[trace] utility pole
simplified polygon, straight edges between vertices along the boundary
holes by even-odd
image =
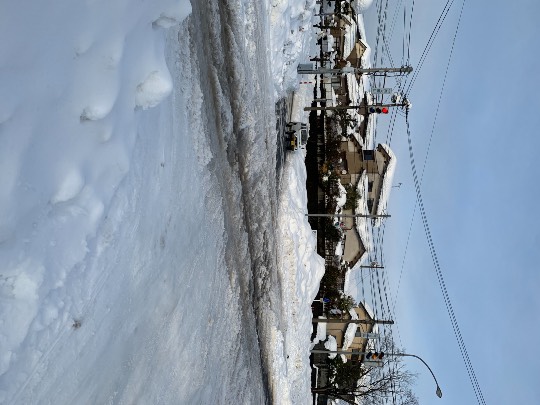
[[[378,215],[370,214],[369,214],[305,214],[305,216],[312,217],[334,217],[355,218],[388,218],[392,216],[385,214]]]
[[[366,74],[371,74],[382,73],[380,74],[394,73],[407,74],[412,72],[413,68],[409,66],[405,66],[398,68],[367,68],[345,67],[337,69],[327,68],[321,68],[315,69],[312,63],[308,63],[304,64],[299,64],[297,68],[297,74],[321,74],[325,75],[353,73]]]
[[[369,112],[370,107],[380,108],[399,107],[406,107],[409,105],[408,101],[401,103],[384,104],[362,105],[353,105],[335,106],[313,107],[305,107],[303,111],[320,111],[331,110],[329,111],[336,110],[357,110],[361,114],[365,114]]]
[[[359,356],[367,354],[371,352],[359,352],[353,351],[337,350],[333,351],[322,349],[314,349],[310,350],[311,353],[326,354],[324,353],[333,354],[340,354],[349,355],[347,354],[355,355],[359,355]],[[390,356],[393,354],[389,354],[385,353],[384,355],[386,356]]]
[[[346,323],[365,324],[369,325],[382,324],[394,324],[394,320],[380,320],[360,319],[356,320],[352,319],[348,319],[330,318],[331,319],[323,318],[313,318],[311,323]]]

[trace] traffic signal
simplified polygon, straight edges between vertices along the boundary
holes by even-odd
[[[389,113],[389,109],[387,107],[377,106],[371,106],[368,108],[368,112],[372,114],[377,113],[375,114],[380,114],[380,113],[384,114],[388,114]]]
[[[385,352],[368,352],[365,356],[365,360],[382,360],[385,354],[383,353]]]

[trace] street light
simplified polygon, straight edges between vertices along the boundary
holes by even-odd
[[[401,353],[397,353],[392,355],[395,355],[393,356],[408,357],[413,357],[419,359],[428,369],[432,375],[436,384],[436,395],[440,398],[442,398],[442,391],[432,370],[429,366],[423,359],[416,355],[412,354]]]
[[[418,359],[427,367],[435,381],[436,385],[436,393],[437,397],[442,398],[442,391],[432,370],[429,366],[423,359],[418,356],[413,354],[399,353],[388,353],[384,356],[403,357],[413,357]],[[323,350],[317,349],[313,349],[311,353],[323,353],[334,354],[332,353],[341,354],[346,354],[365,355],[371,352],[342,351],[336,350],[338,351]]]

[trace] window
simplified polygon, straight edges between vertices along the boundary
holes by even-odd
[[[363,160],[374,160],[374,151],[372,150],[364,150],[362,151],[363,155]]]
[[[368,181],[368,192],[371,193],[373,189],[373,181]]]
[[[373,211],[373,198],[369,198],[368,201],[368,210],[369,212]]]
[[[351,361],[354,362],[358,362],[360,359],[360,349],[352,349],[353,354],[351,356]],[[359,354],[357,354],[353,352],[357,352]]]

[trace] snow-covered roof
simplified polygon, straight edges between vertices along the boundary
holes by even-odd
[[[373,2],[373,0],[351,0],[351,4],[354,8],[357,13],[362,13],[366,11],[371,5]]]
[[[343,289],[345,293],[349,293],[350,280],[351,270],[352,269],[347,269],[344,276],[344,285]]]
[[[365,145],[371,145],[373,142],[376,124],[376,115],[370,114],[367,116],[368,121],[366,125],[365,138]]]
[[[351,19],[350,22],[351,24],[346,26],[345,28],[343,44],[343,56],[344,58],[348,56],[352,51],[354,47],[354,45],[356,41],[356,32],[357,26],[353,19]]]
[[[378,215],[385,214],[387,211],[387,206],[392,186],[395,169],[397,164],[397,160],[395,155],[388,145],[384,144],[379,144],[389,156],[389,160],[386,167],[386,170],[383,177],[383,183],[381,187],[376,213]],[[379,226],[382,222],[382,218],[377,218],[375,221],[374,226]]]
[[[355,336],[358,325],[355,323],[349,323],[345,332],[343,341],[342,350],[346,350],[349,348],[353,341]]]
[[[375,316],[375,314],[373,310],[369,304],[365,301],[365,300],[361,302],[361,304],[364,308],[371,319],[376,319]]]
[[[347,192],[345,188],[341,183],[340,179],[338,179],[338,184],[339,196],[340,197],[336,198],[336,201],[338,209],[344,206],[346,202],[347,194]]]
[[[347,327],[347,329],[344,335],[343,345],[342,348],[343,350],[347,350],[352,343],[355,337],[357,328],[358,328],[358,325],[354,323],[350,323]],[[350,308],[348,312],[352,320],[359,320],[358,315],[354,308]]]
[[[363,97],[363,90],[361,86],[363,84],[359,84],[354,73],[348,73],[346,74],[347,80],[347,85],[348,89],[349,97],[350,98],[352,103],[355,104],[359,102]]]
[[[369,219],[360,217],[356,219],[356,230],[365,248],[365,252],[355,265],[355,267],[364,261],[368,252],[373,251],[373,243],[371,233],[369,227]],[[368,186],[368,178],[367,173],[365,170],[361,175],[357,187],[357,196],[358,194],[357,207],[354,214],[369,214],[367,203],[368,198],[367,194]]]

